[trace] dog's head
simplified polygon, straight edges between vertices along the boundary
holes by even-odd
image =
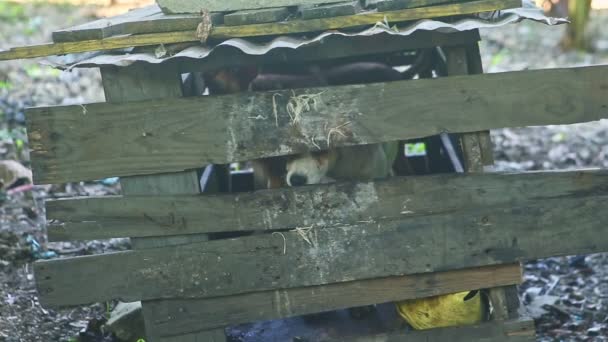
[[[334,180],[327,176],[332,161],[333,155],[330,151],[323,151],[303,154],[289,158],[286,165],[287,174],[286,175],[286,181],[289,186],[300,186],[310,184],[319,184],[332,182]]]

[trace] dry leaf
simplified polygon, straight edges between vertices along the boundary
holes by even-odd
[[[23,179],[27,179],[30,184],[33,183],[32,178],[32,171],[25,167],[20,163],[16,161],[12,160],[4,160],[0,162],[0,190],[4,190],[8,188],[12,185],[17,181]]]

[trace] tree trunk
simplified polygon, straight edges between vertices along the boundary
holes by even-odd
[[[586,37],[585,33],[591,7],[591,0],[570,0],[568,3],[569,18],[572,22],[568,25],[566,33],[562,40],[561,45],[564,49],[577,49],[584,50],[589,48],[589,43]]]

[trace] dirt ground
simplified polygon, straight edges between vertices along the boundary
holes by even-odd
[[[36,259],[89,254],[128,249],[128,240],[95,241],[86,243],[61,243],[49,244],[45,243],[43,199],[48,198],[113,194],[120,194],[120,186],[113,179],[91,183],[66,184],[52,187],[38,186],[34,189],[0,194],[0,341],[12,342],[49,341],[74,341],[78,333],[89,326],[93,332],[98,321],[103,321],[112,302],[60,311],[43,309],[39,304],[34,286],[31,262]],[[599,254],[584,257],[554,258],[530,262],[525,265],[524,283],[520,288],[521,299],[537,322],[539,341],[606,341],[608,334],[608,255]],[[0,160],[20,160],[26,167],[29,163],[23,113],[24,107],[104,101],[97,70],[76,70],[72,72],[61,72],[38,65],[36,60],[0,62]],[[579,125],[497,130],[491,133],[496,149],[497,171],[570,169],[608,166],[608,121]],[[594,12],[589,32],[596,50],[592,53],[578,52],[563,53],[557,46],[564,27],[550,27],[530,22],[483,32],[482,53],[486,72],[608,64],[608,12]],[[43,4],[8,7],[0,0],[0,48],[49,41],[52,30],[91,20],[94,8]],[[115,341],[112,337],[83,336],[81,341]]]

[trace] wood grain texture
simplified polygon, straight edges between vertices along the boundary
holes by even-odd
[[[66,42],[75,42],[89,40],[98,40],[114,36],[140,34],[173,32],[174,31],[190,31],[195,30],[198,25],[202,20],[200,14],[168,15],[163,14],[159,7],[155,5],[151,5],[143,8],[133,10],[121,15],[109,18],[105,18],[80,25],[52,32],[53,42],[57,43]],[[213,24],[218,25],[223,24],[223,13],[210,13]]]
[[[445,49],[448,75],[450,76],[477,73],[481,72],[480,67],[478,49],[474,49],[474,46],[467,47],[449,47]],[[461,135],[461,144],[464,158],[465,170],[468,173],[478,173],[484,171],[484,158],[483,154],[489,152],[483,149],[481,136],[488,136],[482,140],[485,141],[489,140],[489,131],[482,132],[474,132]],[[498,287],[489,289],[489,296],[492,308],[492,318],[495,320],[505,320],[509,318],[509,312],[505,292],[505,288]]]
[[[162,13],[161,9],[156,5],[152,5],[130,11],[121,15],[110,18],[104,18],[76,26],[52,32],[52,37],[54,42],[60,42],[75,41],[97,39],[102,39],[111,36],[113,31],[118,27],[124,23],[139,20]]]
[[[179,15],[164,15],[156,5],[152,5],[144,8],[131,11],[123,15],[110,18],[100,19],[96,21],[73,27],[53,32],[52,36],[55,43],[68,42],[74,42],[90,40],[98,40],[120,35],[129,35],[172,32],[177,31],[191,31],[195,30],[202,20],[200,15],[189,14]],[[217,25],[222,24],[224,15],[221,13],[210,13],[212,24]]]
[[[151,99],[178,98],[182,96],[181,81],[178,70],[175,66],[167,66],[159,70],[144,64],[137,64],[123,68],[113,67],[105,67],[101,69],[102,79],[106,100],[111,103],[120,103],[130,101],[138,101]],[[200,193],[197,170],[188,170],[188,171],[149,175],[125,177],[121,179],[121,187],[124,195],[128,197],[133,195],[138,196],[189,194],[196,194]],[[162,239],[137,239],[138,235],[133,235],[132,244],[134,248],[147,248],[183,244],[193,240],[207,240],[206,236],[173,236]]]
[[[199,330],[251,322],[284,318],[359,306],[386,303],[393,301],[426,297],[492,286],[519,284],[521,280],[521,272],[519,264],[512,264],[446,272],[358,281],[318,286],[243,294],[234,296],[199,299],[178,299],[163,301],[150,301],[144,311],[145,315],[151,319],[151,331],[160,335],[174,335],[194,332]]]
[[[565,124],[593,121],[608,117],[608,66],[517,72],[338,87],[255,93],[111,104],[94,104],[30,109],[27,113],[28,130],[35,180],[37,184],[97,179],[104,177],[172,172],[201,167],[209,163],[220,164],[288,154],[321,148],[374,143],[423,137],[445,132],[472,132],[507,127]],[[287,103],[295,101],[303,95],[309,95],[309,111],[304,111],[295,123],[287,110]],[[433,94],[432,100],[419,94]]]
[[[296,20],[284,22],[234,26],[215,26],[210,33],[209,39],[224,39],[240,37],[272,36],[277,35],[320,31],[371,25],[387,20],[392,23],[428,18],[441,17],[462,14],[467,14],[520,7],[521,0],[481,0],[472,2],[408,9],[383,13],[370,12],[332,18],[324,18],[305,20]],[[87,40],[76,42],[67,42],[19,47],[0,51],[0,60],[31,58],[65,54],[163,44],[190,42],[200,41],[194,28],[192,30],[176,31],[112,37],[99,40]]]
[[[516,262],[554,256],[597,253],[608,251],[608,239],[602,238],[608,214],[604,207],[608,196],[592,190],[592,194],[579,194],[548,199],[524,201],[515,205],[477,207],[442,214],[413,217],[395,221],[364,222],[325,229],[304,229],[189,245],[40,262],[35,264],[37,283],[41,301],[46,305],[75,305],[120,298],[124,300],[184,298],[225,296],[247,292],[302,287],[373,278],[443,271]]]
[[[224,22],[227,26],[232,26],[256,24],[282,21],[286,19],[291,13],[288,7],[276,7],[278,8],[273,8],[254,10],[249,10],[239,11],[225,15]]]
[[[231,11],[257,9],[288,6],[296,6],[306,4],[313,5],[318,4],[339,2],[345,0],[156,0],[157,4],[162,8],[165,13],[200,13],[201,9],[206,9],[210,11]]]
[[[291,229],[303,226],[320,228],[337,226],[369,220],[385,220],[452,212],[468,208],[516,205],[525,201],[548,199],[605,191],[608,185],[608,171],[583,171],[579,172],[552,172],[517,174],[443,175],[396,178],[372,183],[345,183],[311,187],[279,189],[251,193],[209,196],[171,196],[169,191],[159,196],[141,196],[90,198],[46,201],[47,219],[58,222],[48,228],[49,241],[104,239],[118,237],[160,236],[230,231]]]
[[[470,14],[489,11],[521,7],[521,0],[483,0],[477,1],[407,9],[388,12],[366,12],[353,15],[305,20],[295,20],[279,23],[258,24],[254,25],[215,27],[210,36],[214,38],[247,37],[275,35],[328,30],[373,25],[379,22],[387,21],[392,24],[407,21],[429,18],[434,18],[455,15]]]
[[[375,7],[380,11],[390,11],[403,9],[410,8],[422,7],[433,6],[453,2],[458,2],[455,0],[400,0],[383,0],[375,3]]]
[[[181,78],[176,66],[167,66],[160,70],[156,70],[145,64],[141,65],[136,64],[125,68],[105,67],[101,69],[102,79],[106,101],[111,102],[122,102],[182,96]],[[122,190],[127,199],[130,195],[150,196],[164,194],[197,194],[201,192],[196,169],[177,173],[126,177],[120,180]],[[208,235],[199,235],[177,236],[168,236],[160,238],[131,238],[132,248],[137,249],[154,248],[172,246],[208,240]],[[189,336],[174,337],[164,340],[168,342],[196,341],[189,338],[195,337],[203,341],[225,342],[226,338],[223,329],[217,329],[213,331],[205,331]],[[160,341],[159,335],[151,331],[150,317],[144,315],[147,339],[151,341]],[[148,303],[143,301],[142,308],[146,308]]]
[[[360,1],[349,1],[347,2],[341,2],[333,4],[322,5],[318,6],[300,6],[299,11],[301,15],[301,18],[306,20],[308,19],[325,18],[339,16],[353,15],[357,13],[360,8]]]

